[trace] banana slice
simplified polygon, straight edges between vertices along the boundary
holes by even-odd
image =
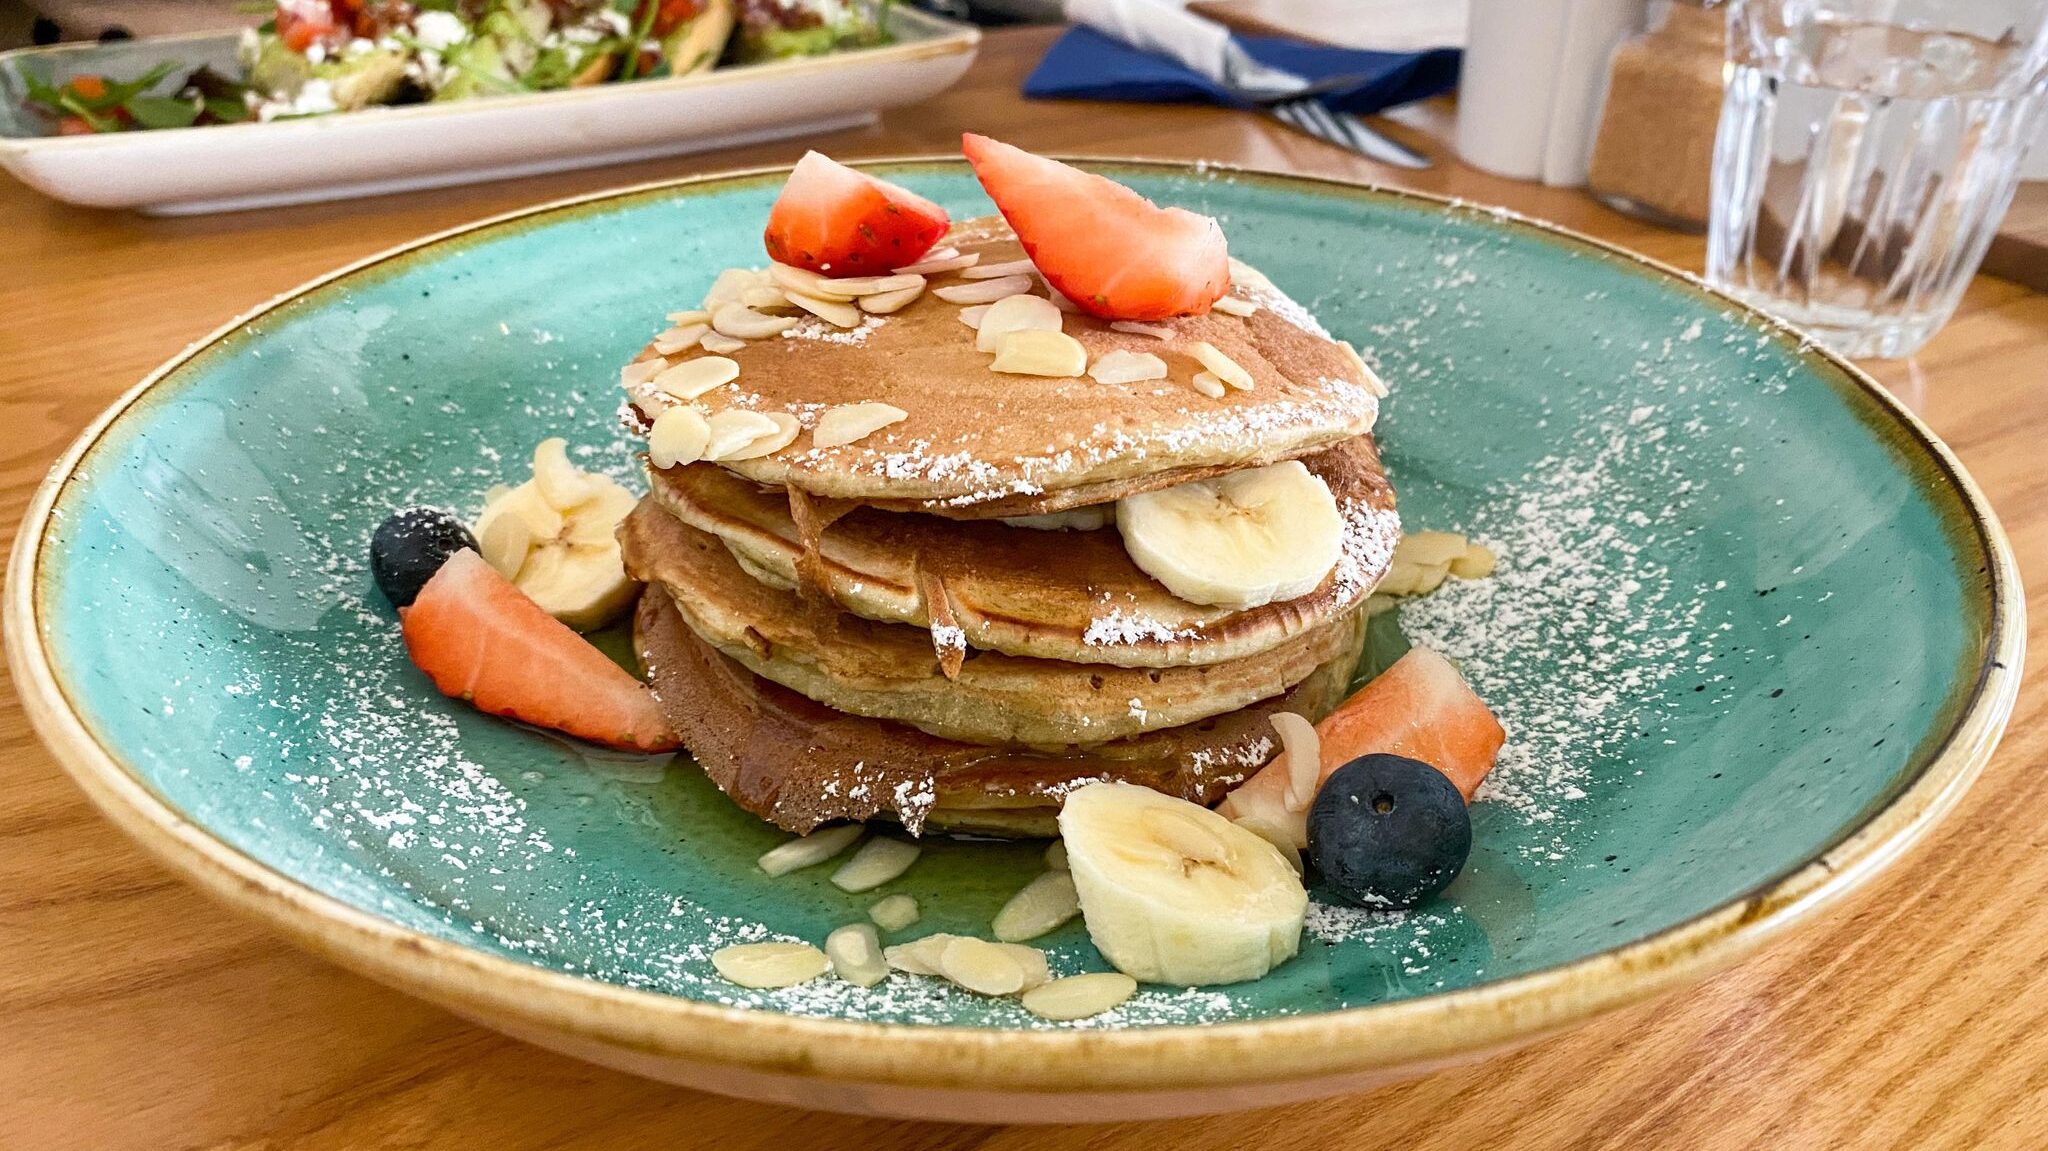
[[[551,438],[535,448],[533,478],[516,487],[493,493],[474,527],[484,559],[552,615],[581,632],[597,628],[617,617],[630,603],[636,585],[626,576],[616,535],[618,525],[638,500],[609,477],[577,469],[568,459],[562,439]]]
[[[1300,879],[1271,843],[1200,806],[1135,785],[1096,782],[1068,795],[1058,821],[1087,929],[1096,946],[1114,967],[1139,981],[1181,985],[1227,984],[1258,978],[1297,953],[1308,897]]]
[[[1131,560],[1175,595],[1194,604],[1246,609],[1302,596],[1315,589],[1338,562],[1343,524],[1327,484],[1296,460],[1126,497],[1117,503],[1116,520]]]

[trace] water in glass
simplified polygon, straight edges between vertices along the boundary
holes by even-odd
[[[2048,0],[1735,0],[1730,6],[1728,79],[1715,147],[1707,279],[1801,327],[1846,356],[1909,356],[1949,318],[1991,240],[2015,190],[2022,154],[2048,101]]]

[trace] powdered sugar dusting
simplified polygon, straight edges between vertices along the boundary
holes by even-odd
[[[1200,633],[1194,628],[1175,628],[1159,619],[1117,606],[1106,615],[1093,618],[1083,635],[1083,644],[1090,646],[1132,645],[1144,643],[1162,643],[1193,637]]]
[[[1437,594],[1403,606],[1401,621],[1411,638],[1457,659],[1476,691],[1495,706],[1511,737],[1477,799],[1508,805],[1529,823],[1558,824],[1547,845],[1527,849],[1543,858],[1563,856],[1572,803],[1586,796],[1588,762],[1620,754],[1639,729],[1638,705],[1679,671],[1699,622],[1702,589],[1678,586],[1655,556],[1658,530],[1672,523],[1689,503],[1684,494],[1658,507],[1636,507],[1627,487],[1614,481],[1617,469],[1659,468],[1655,439],[1623,435],[1627,414],[1621,411],[1591,454],[1548,458],[1533,469],[1528,486],[1481,509],[1467,531],[1501,558],[1493,578],[1473,581],[1450,580]]]
[[[807,317],[781,333],[782,338],[854,346],[865,345],[873,332],[886,324],[886,317],[868,315],[863,317],[859,325],[852,328],[841,328],[817,317]]]

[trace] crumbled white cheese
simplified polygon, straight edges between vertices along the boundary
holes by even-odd
[[[469,30],[460,17],[451,12],[436,10],[427,10],[416,14],[413,23],[413,36],[423,49],[440,52],[469,38]]]

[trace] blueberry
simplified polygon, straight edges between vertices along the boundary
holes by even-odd
[[[478,549],[477,541],[465,525],[448,512],[428,507],[413,507],[395,513],[376,529],[371,542],[371,571],[378,586],[395,607],[409,606],[417,597],[421,589],[450,556],[463,548]]]
[[[1444,774],[1423,761],[1387,754],[1370,754],[1350,761],[1325,780],[1308,813],[1309,854],[1327,885],[1346,902],[1362,907],[1386,909],[1412,908],[1443,890],[1463,868],[1471,847],[1471,819],[1459,791]]]

